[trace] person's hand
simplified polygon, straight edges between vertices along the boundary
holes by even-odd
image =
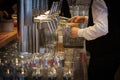
[[[85,16],[73,16],[72,18],[68,19],[68,22],[79,23],[84,23],[85,21]]]
[[[78,34],[78,30],[81,28],[75,27],[71,27],[70,33],[70,37],[75,38],[79,37]]]

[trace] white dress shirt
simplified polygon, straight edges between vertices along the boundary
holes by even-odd
[[[106,5],[104,1],[105,0],[93,0],[92,9],[93,23],[95,24],[93,26],[89,26],[89,27],[83,29],[79,29],[78,33],[79,37],[83,37],[87,40],[93,40],[99,37],[106,35],[108,32],[108,10]]]

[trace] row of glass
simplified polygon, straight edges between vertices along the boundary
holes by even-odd
[[[12,46],[10,43],[10,46],[3,48],[0,49],[0,80],[80,80],[86,80],[87,76],[86,75],[86,55],[83,49],[74,49],[64,48],[63,52],[61,51],[55,51],[54,48],[50,49],[46,48],[47,51],[44,51],[45,49],[40,49],[42,50],[44,50],[40,52],[42,53],[28,53],[26,52],[22,53],[18,53],[17,50],[17,43],[16,41],[12,41],[15,42]]]
[[[25,52],[23,53],[18,53],[17,50],[17,42],[15,42],[15,43],[11,45],[6,48],[5,47],[3,51],[1,48],[0,53],[0,80],[71,80],[66,78],[72,78],[72,68],[70,67],[64,67],[65,57],[65,56],[64,52],[59,51],[55,52],[54,53],[54,49],[49,49],[46,47],[46,50],[49,50],[47,51],[44,51],[45,49],[41,48],[41,53],[29,53]]]
[[[50,78],[50,80],[55,80],[53,79],[52,78],[53,78],[62,78],[57,76],[67,77],[66,78],[68,77],[66,76],[71,77],[72,75],[71,69],[67,68],[64,68],[64,54],[62,53],[56,53],[56,55],[52,55],[55,53],[48,53],[42,54],[38,53],[38,54],[36,53],[32,54],[24,53],[18,54],[10,53],[8,54],[7,52],[1,55],[0,56],[0,78],[1,78],[0,80],[4,79],[5,80],[27,80],[25,79],[21,79],[26,77],[33,78],[42,77],[43,79],[31,79],[32,80],[47,80],[49,79],[44,79],[44,78]],[[20,79],[15,79],[17,78],[22,78]],[[56,79],[58,80],[60,80],[58,79]],[[61,80],[63,79],[60,79]]]

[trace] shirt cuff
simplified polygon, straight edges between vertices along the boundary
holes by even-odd
[[[77,34],[78,34],[79,37],[84,37],[84,29],[79,29]]]

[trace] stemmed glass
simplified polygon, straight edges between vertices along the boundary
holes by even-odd
[[[48,76],[49,80],[56,80],[57,74],[55,67],[53,67],[51,66],[48,71]]]
[[[9,66],[4,66],[3,71],[3,76],[4,80],[13,80],[14,79],[13,76],[14,75],[13,68]]]
[[[68,67],[64,67],[64,71],[63,80],[72,80],[73,75],[72,68]]]
[[[20,80],[26,80],[28,77],[28,73],[27,69],[23,66],[21,67],[17,70],[17,78]]]

